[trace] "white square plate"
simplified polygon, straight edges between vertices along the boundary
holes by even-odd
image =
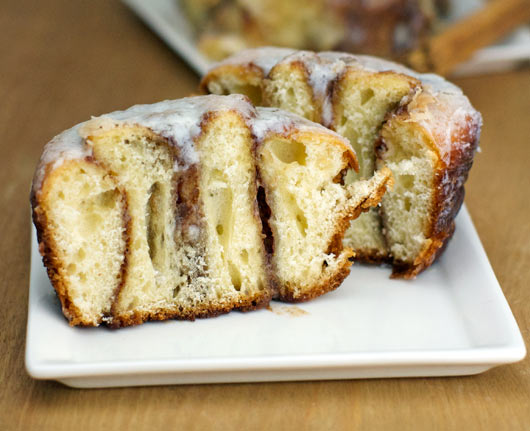
[[[176,0],[123,0],[132,10],[178,54],[201,76],[208,70],[212,63],[197,50],[193,30],[178,6]],[[470,60],[460,65],[452,72],[452,76],[461,76],[495,72],[512,69],[521,63],[530,61],[530,27],[524,25],[500,43],[478,50]],[[454,22],[484,5],[485,0],[450,0],[451,12],[445,21],[449,23]]]
[[[31,376],[40,379],[54,379],[73,387],[99,387],[174,384],[366,378],[385,377],[466,375],[480,373],[494,366],[522,360],[526,353],[524,343],[516,323],[493,272],[465,207],[458,216],[456,233],[439,261],[414,281],[390,280],[388,268],[354,265],[351,274],[339,289],[307,303],[292,305],[273,303],[271,308],[247,313],[234,312],[223,316],[191,322],[184,321],[150,322],[139,326],[114,330],[103,328],[73,328],[67,325],[42,263],[33,231],[26,355],[26,368]]]

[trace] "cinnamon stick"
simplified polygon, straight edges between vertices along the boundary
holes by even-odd
[[[456,23],[441,33],[431,37],[425,42],[421,48],[414,51],[408,55],[407,61],[411,67],[419,71],[429,71],[444,75],[450,72],[455,66],[471,57],[475,51],[496,41],[514,29],[530,20],[530,0],[491,0],[485,7]]]

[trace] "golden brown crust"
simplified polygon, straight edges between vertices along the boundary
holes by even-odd
[[[52,233],[47,227],[48,225],[47,217],[45,212],[33,196],[32,198],[33,213],[33,221],[36,227],[39,247],[39,251],[43,259],[43,263],[46,268],[48,276],[53,287],[61,304],[63,314],[69,322],[71,326],[78,325],[85,325],[90,326],[92,323],[84,321],[79,310],[71,300],[68,294],[67,286],[65,280],[61,274],[66,269],[61,265],[61,261],[55,251],[57,247],[53,238]]]
[[[339,286],[348,274],[354,252],[343,246],[342,240],[351,220],[379,203],[385,191],[392,183],[391,173],[387,168],[382,169],[384,180],[380,183],[376,192],[353,208],[349,207],[338,213],[336,227],[326,250],[338,257],[333,269],[316,280],[312,286],[303,288],[303,293],[295,295],[295,289],[288,285],[280,286],[273,274],[270,257],[274,252],[273,248],[268,249],[267,264],[270,285],[260,292],[247,297],[190,307],[171,308],[152,311],[119,311],[119,300],[122,289],[129,274],[128,270],[130,245],[130,221],[127,205],[128,199],[126,191],[120,189],[120,196],[124,201],[122,218],[124,229],[125,257],[120,270],[120,282],[113,294],[110,315],[102,316],[97,322],[84,320],[79,309],[75,306],[69,294],[64,275],[65,270],[61,264],[49,225],[46,210],[40,203],[47,201],[47,190],[52,182],[49,176],[58,174],[59,168],[54,170],[46,168],[42,188],[33,192],[31,198],[34,219],[38,234],[39,246],[48,274],[60,300],[64,313],[71,325],[94,326],[101,323],[114,327],[134,325],[150,320],[182,319],[189,320],[226,313],[234,309],[245,311],[265,307],[276,292],[280,299],[291,302],[305,301],[334,289]],[[175,201],[175,212],[182,226],[202,224],[199,183],[200,169],[199,165],[194,165],[174,175],[173,180],[178,191]],[[339,136],[313,130],[309,131],[293,127],[282,134],[296,140],[305,136],[314,140],[325,139],[327,143],[339,146],[343,151],[344,168],[357,167],[357,160],[351,149]],[[270,235],[267,222],[270,212],[265,198],[260,198],[259,193],[260,187],[265,197],[267,193],[266,187],[262,185],[257,169],[255,179],[255,192],[257,196],[254,207],[254,216],[257,222],[261,221],[266,245]],[[451,214],[456,214],[460,205],[452,212],[440,206],[440,217],[432,223],[434,236],[444,243],[446,233],[451,226]],[[138,129],[147,136],[169,147],[176,161],[179,153],[173,153],[172,146],[168,141],[141,126],[130,129]],[[418,266],[435,255],[440,247],[426,249]],[[111,175],[110,171],[93,158],[89,157],[81,161],[96,164]],[[200,128],[204,131],[214,114],[206,114]],[[455,164],[455,178],[460,179],[463,173],[459,171],[463,162]],[[99,128],[96,133],[106,133],[106,129]],[[439,195],[439,199],[442,203],[448,197]],[[86,139],[94,139],[94,135],[87,135]],[[254,156],[258,148],[255,144],[253,148]],[[460,193],[460,189],[455,186],[455,194]],[[455,158],[465,157],[461,154],[455,154]],[[449,189],[445,186],[444,193],[449,194]],[[80,159],[72,162],[79,163]]]
[[[314,285],[309,288],[305,288],[303,294],[295,296],[293,294],[293,289],[287,286],[281,289],[277,299],[288,302],[302,302],[307,301],[322,295],[339,287],[344,280],[349,274],[354,258],[357,260],[357,255],[349,248],[345,248],[342,241],[344,237],[345,232],[349,226],[350,221],[358,217],[362,212],[366,212],[371,208],[379,203],[386,190],[387,186],[392,180],[391,174],[387,179],[388,183],[386,182],[382,184],[374,195],[366,199],[356,208],[342,214],[342,218],[337,222],[337,229],[332,236],[327,252],[337,255],[343,255],[343,259],[338,268],[331,276],[323,279],[319,279]]]
[[[149,321],[178,320],[188,320],[193,321],[199,318],[204,318],[215,317],[222,314],[226,314],[232,311],[240,311],[245,312],[264,308],[268,306],[272,296],[266,292],[261,294],[261,292],[252,296],[231,302],[227,302],[210,305],[197,305],[192,308],[181,308],[170,310],[166,309],[157,311],[146,312],[136,311],[118,316],[110,322],[105,322],[109,327],[116,328],[137,325]]]
[[[230,302],[224,302],[196,305],[192,308],[180,307],[173,309],[167,309],[145,312],[138,311],[117,313],[113,313],[112,319],[106,323],[111,327],[116,328],[140,324],[147,321],[167,320],[171,319],[180,320],[194,320],[198,318],[206,318],[228,313],[233,310],[245,312],[266,307],[270,302],[273,290],[273,282],[269,280],[270,285],[265,287],[260,293]],[[186,243],[190,240],[184,235],[188,231],[187,227],[191,225],[202,226],[204,217],[200,197],[201,191],[199,187],[200,165],[192,165],[185,171],[176,176],[176,204],[177,218],[184,234],[181,239]],[[211,121],[217,114],[207,114],[200,125],[203,134]],[[257,222],[261,223],[257,198],[255,204],[254,216]],[[269,264],[266,268],[270,277],[271,269]],[[234,113],[240,116],[239,112]],[[196,242],[193,247],[197,247]]]
[[[351,221],[356,219],[362,212],[366,212],[380,203],[384,194],[388,188],[392,188],[394,181],[390,171],[386,168],[385,168],[387,172],[385,172],[386,179],[379,187],[374,195],[362,202],[360,206],[353,212],[347,216],[341,226],[340,231],[338,228],[330,245],[330,252],[336,253],[339,246],[342,246],[342,242],[346,231]],[[377,264],[390,262],[388,254],[382,254],[380,250],[372,249],[356,249],[351,259],[355,262]]]
[[[329,278],[321,279],[309,289],[304,289],[304,293],[300,295],[294,296],[292,291],[295,291],[288,286],[280,292],[278,299],[282,301],[294,303],[303,302],[310,300],[338,288],[347,276],[349,275],[352,263],[350,259],[353,257],[353,251],[350,249],[344,249],[343,258],[338,268]]]
[[[387,263],[392,263],[392,260],[389,254],[381,252],[382,251],[378,249],[368,248],[361,249],[357,248],[355,252],[355,261],[360,263],[377,265]]]
[[[264,78],[260,87],[262,91],[262,105],[267,106],[274,106],[273,93],[273,82],[281,76],[297,77],[305,87],[303,91],[309,95],[313,106],[312,110],[305,111],[304,115],[309,119],[320,123],[335,131],[336,119],[341,117],[338,111],[341,105],[340,100],[344,85],[353,80],[359,79],[368,80],[373,79],[374,75],[380,76],[382,75],[395,77],[401,82],[407,82],[411,95],[421,82],[415,78],[393,70],[375,71],[371,69],[367,70],[361,63],[354,63],[346,67],[325,85],[326,97],[317,96],[315,86],[310,84],[310,63],[323,61],[324,67],[329,67],[322,58],[317,55],[309,56],[310,60],[304,59],[297,59],[296,55],[291,61],[278,56],[278,61]],[[229,64],[215,67],[206,74],[201,83],[201,88],[205,91],[209,90],[213,92],[214,88],[208,88],[209,85],[224,76],[231,73],[241,83],[248,81],[251,77],[246,75],[252,66],[256,67],[253,62],[261,50],[252,51],[256,54],[249,53],[248,58],[244,61],[237,60],[237,55]],[[390,261],[388,250],[374,249],[360,249],[356,248],[354,260],[367,263],[381,263]],[[325,122],[324,108],[325,98],[331,101],[332,109]],[[359,172],[359,166],[355,153],[351,152],[352,165],[355,171]],[[226,87],[222,90],[226,93]]]

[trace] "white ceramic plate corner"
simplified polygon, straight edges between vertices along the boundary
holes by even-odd
[[[186,322],[179,321],[151,322],[135,327],[112,330],[104,328],[71,328],[66,322],[42,264],[33,231],[26,355],[26,369],[33,378],[54,379],[73,387],[100,387],[203,383],[371,378],[388,377],[463,375],[480,373],[494,366],[519,361],[527,354],[522,337],[485,254],[465,206],[457,218],[457,230],[442,258],[414,281],[389,280],[389,269],[355,265],[350,275],[339,289],[307,303],[294,305],[272,303],[272,309],[245,313],[235,312],[215,318]]]

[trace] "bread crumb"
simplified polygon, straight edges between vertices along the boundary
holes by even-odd
[[[310,314],[305,310],[304,310],[297,306],[281,306],[273,308],[270,306],[268,306],[267,309],[277,315],[288,315],[292,317],[297,317]]]

